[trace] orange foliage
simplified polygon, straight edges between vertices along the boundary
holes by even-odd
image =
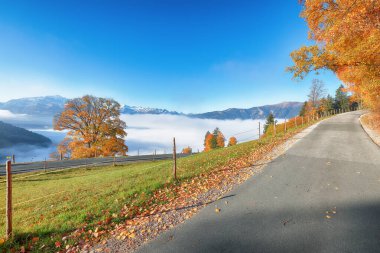
[[[217,147],[225,147],[225,138],[221,131],[218,131],[216,139]]]
[[[228,146],[232,146],[237,144],[237,140],[236,137],[230,137],[229,139]]]
[[[124,139],[127,135],[125,131],[126,125],[120,118],[120,105],[115,101],[111,99],[99,98],[87,95],[81,98],[76,98],[68,101],[63,112],[54,119],[54,130],[69,130],[65,139],[58,147],[58,151],[65,155],[69,153],[72,158],[80,158],[100,156],[112,156],[118,154],[125,155],[129,148],[125,144]]]
[[[308,46],[304,46],[297,50],[292,52],[291,56],[294,62],[294,66],[288,68],[288,71],[292,72],[295,78],[302,78],[309,72],[324,69],[332,70],[345,84],[348,89],[354,93],[354,99],[361,102],[374,110],[380,111],[380,59],[379,55],[380,49],[380,0],[307,0],[303,2],[304,8],[301,16],[307,21],[309,29],[309,39],[314,40],[316,45]]]
[[[182,153],[185,154],[192,154],[192,148],[190,147],[185,147],[187,148],[183,148]]]
[[[207,133],[205,140],[205,146],[204,151],[209,151],[213,149],[213,141],[215,141],[214,139],[214,135],[210,133]]]

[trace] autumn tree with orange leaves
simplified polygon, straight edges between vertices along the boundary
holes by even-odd
[[[236,137],[230,137],[229,139],[228,146],[233,146],[237,144],[237,141]]]
[[[215,128],[212,134],[208,131],[205,136],[204,145],[204,151],[209,151],[213,149],[225,147],[225,138],[223,134],[220,130],[219,128]]]
[[[345,85],[353,94],[353,99],[364,104],[375,111],[380,112],[380,59],[379,55],[380,49],[380,0],[305,0],[299,2],[304,6],[301,15],[307,23],[309,28],[309,39],[316,43],[310,46],[303,46],[297,50],[291,53],[294,65],[286,69],[292,73],[294,78],[304,78],[310,71],[331,70],[343,81]]]
[[[204,151],[209,151],[215,148],[216,146],[216,140],[214,136],[214,135],[209,132],[207,132],[205,136],[204,147]]]
[[[124,140],[127,134],[124,129],[126,128],[125,122],[120,119],[120,104],[114,100],[87,95],[80,98],[76,98],[68,101],[63,112],[56,116],[54,120],[54,129],[59,131],[68,130],[66,138],[57,148],[59,152],[64,152],[64,155],[70,154],[72,158],[83,158],[101,156],[113,156],[118,154],[125,155],[128,150]]]
[[[216,147],[219,148],[225,147],[225,138],[223,134],[220,130],[219,128],[216,128],[213,133],[214,137],[215,135],[216,143]]]
[[[183,154],[192,154],[192,149],[189,145],[188,147],[183,148],[182,153]]]

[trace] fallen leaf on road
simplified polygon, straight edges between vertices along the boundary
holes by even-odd
[[[328,215],[324,216],[328,219],[330,219],[332,217]]]
[[[220,213],[221,209],[217,208],[215,208],[215,212],[218,213]]]

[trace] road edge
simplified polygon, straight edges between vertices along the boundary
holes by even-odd
[[[362,128],[366,133],[372,141],[374,143],[380,148],[380,135],[373,130],[369,128],[366,124],[363,123],[362,118],[363,117],[369,114],[369,112],[363,114],[359,117],[359,121]]]

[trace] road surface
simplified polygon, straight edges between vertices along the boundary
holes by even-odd
[[[368,252],[380,252],[380,148],[372,142],[361,127],[358,119],[361,112],[352,112],[339,115],[321,122],[313,131],[297,142],[283,155],[277,158],[266,167],[261,174],[254,176],[230,193],[226,197],[206,207],[191,219],[164,234],[157,239],[142,246],[137,252],[208,252]],[[219,214],[215,212],[215,204],[222,210]]]
[[[71,160],[55,161],[39,162],[21,163],[17,163],[12,166],[12,174],[16,174],[28,172],[39,171],[47,169],[52,170],[72,168],[87,166],[109,165],[114,163],[114,157],[106,157],[104,158],[99,158],[79,159]],[[122,164],[135,162],[142,161],[146,161],[163,160],[172,159],[172,154],[162,154],[160,155],[145,155],[137,156],[119,157],[115,157],[115,161],[118,164],[122,163]],[[5,175],[5,165],[0,165],[0,176]],[[177,154],[177,158],[188,156],[184,154]]]

